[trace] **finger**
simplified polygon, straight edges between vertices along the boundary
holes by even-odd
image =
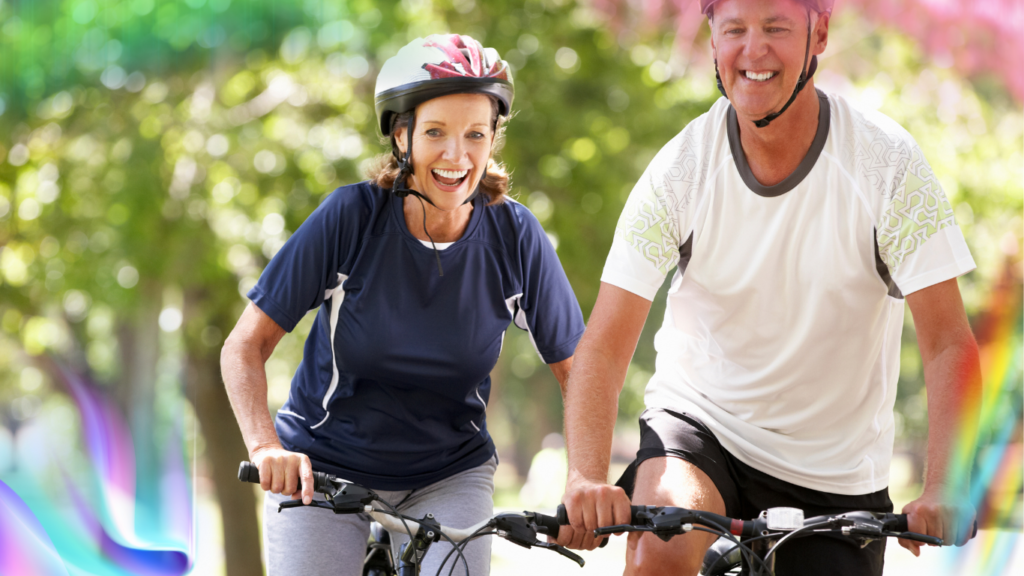
[[[580,533],[580,543],[581,549],[589,550],[593,550],[596,546],[592,535],[592,531],[597,528],[597,519],[596,504],[593,500],[593,496],[591,495],[579,506],[580,524],[573,523],[573,529]]]
[[[974,510],[970,510],[969,514],[965,514],[962,518],[966,521],[961,526],[962,531],[957,546],[963,546],[972,539],[974,527],[976,520],[976,514]]]
[[[635,551],[637,548],[639,540],[643,533],[637,532],[633,532],[628,535],[627,543],[628,549]]]
[[[974,509],[970,507],[963,509],[958,509],[956,515],[956,546],[962,546],[971,540],[971,533],[974,529]]]
[[[567,546],[570,542],[571,537],[569,533],[569,529],[565,526],[561,526],[558,532],[555,537],[554,543],[563,546]],[[550,537],[549,538],[549,542],[551,542]]]
[[[898,543],[903,547],[910,551],[915,557],[919,557],[920,553],[920,545],[916,542],[910,540],[899,538]]]
[[[908,515],[908,531],[923,534],[927,534],[927,525],[923,515],[915,508],[908,506],[903,509],[903,513]]]
[[[585,530],[581,530],[571,527],[568,528],[572,531],[571,542],[571,547],[575,549],[581,550],[585,549],[585,544],[586,534]]]
[[[314,494],[314,484],[312,472],[311,463],[307,455],[302,455],[300,467],[301,491],[303,503],[309,505],[312,501]]]
[[[266,458],[258,457],[259,463],[258,461],[257,467],[259,471],[260,483],[261,488],[265,491],[270,491],[272,474],[269,461]]]
[[[274,456],[271,460],[270,467],[272,472],[271,483],[271,493],[280,494],[284,488],[285,476],[284,463],[282,458]]]
[[[578,530],[582,529],[589,532],[597,528],[597,502],[592,494],[583,502],[583,506],[579,506],[580,510],[581,524],[579,525],[572,523],[572,527]]]
[[[950,539],[948,537],[945,532],[946,526],[942,513],[938,512],[933,514],[926,519],[930,532],[927,533],[942,539],[944,544],[948,544]]]
[[[569,525],[561,527],[559,532],[560,540],[564,537],[569,543],[562,545],[575,549],[581,549],[581,543],[582,539],[580,531],[576,528],[582,526],[581,504],[579,506],[579,498],[577,493],[568,494],[564,503],[566,510],[566,514],[569,521]]]
[[[962,520],[959,510],[954,508],[948,509],[944,517],[944,528],[943,544],[947,546],[953,546],[959,541],[962,530]]]
[[[299,459],[294,455],[288,455],[284,460],[284,485],[281,493],[290,495],[298,492],[301,487],[299,483]]]
[[[613,503],[613,524],[630,524],[632,519],[631,516],[631,502],[624,492],[623,490]]]
[[[594,528],[610,526],[615,524],[614,519],[613,502],[614,494],[605,494],[599,501],[596,506],[597,526]]]
[[[573,548],[578,549],[579,547],[576,536],[576,532],[570,525],[560,526],[557,543],[562,546],[569,548]]]

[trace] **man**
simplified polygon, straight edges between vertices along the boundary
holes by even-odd
[[[827,43],[832,0],[701,0],[709,20],[723,98],[660,151],[634,189],[621,216],[602,279],[602,285],[568,384],[565,415],[570,470],[564,499],[572,526],[561,531],[559,543],[589,550],[597,544],[590,532],[600,526],[628,523],[630,501],[623,489],[606,483],[618,394],[652,300],[668,272],[676,266],[663,326],[656,337],[657,365],[646,392],[632,503],[696,508],[747,520],[776,505],[802,508],[807,516],[851,510],[892,511],[887,488],[894,433],[893,416],[905,298],[912,312],[923,362],[929,408],[928,466],[923,495],[905,507],[911,530],[963,545],[975,513],[966,502],[966,475],[947,474],[957,431],[973,429],[981,384],[977,348],[966,319],[956,280],[975,266],[943,191],[912,136],[888,118],[815,90],[811,76]],[[777,574],[881,574],[884,540],[862,549],[842,539],[820,536],[792,541],[777,554]],[[694,532],[666,543],[651,535],[630,534],[626,574],[696,574],[713,535]],[[918,543],[899,542],[918,555]]]

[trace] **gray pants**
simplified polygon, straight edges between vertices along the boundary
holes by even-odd
[[[264,546],[268,576],[304,575],[360,576],[370,530],[370,518],[364,514],[336,515],[327,510],[308,508],[289,509],[278,513],[278,504],[291,497],[267,492],[264,503],[263,524]],[[430,512],[444,526],[461,529],[477,524],[493,515],[493,478],[497,463],[493,458],[481,466],[462,472],[421,489],[398,491],[375,491],[378,495],[405,515],[420,519]],[[485,576],[489,575],[491,542],[489,536],[472,541],[464,550],[470,576]],[[434,576],[452,546],[443,539],[431,546],[422,566],[421,576]],[[458,562],[453,575],[464,576],[467,569],[453,553],[443,569],[442,576],[447,575],[453,561]],[[396,559],[398,547],[409,540],[406,533],[391,533]]]

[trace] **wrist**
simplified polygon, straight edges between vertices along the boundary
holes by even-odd
[[[607,472],[602,473],[594,470],[582,470],[578,468],[570,467],[567,480],[567,485],[569,488],[592,484],[607,484]]]
[[[255,444],[249,451],[249,456],[251,462],[260,454],[267,451],[276,449],[280,450],[284,450],[279,441],[275,440],[273,441],[268,441]]]

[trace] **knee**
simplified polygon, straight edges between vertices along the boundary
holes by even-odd
[[[698,575],[702,565],[703,555],[703,548],[699,546],[688,537],[676,537],[669,543],[663,542],[652,535],[648,534],[640,538],[635,548],[628,553],[626,576],[663,576],[669,574],[683,576],[694,576]]]

